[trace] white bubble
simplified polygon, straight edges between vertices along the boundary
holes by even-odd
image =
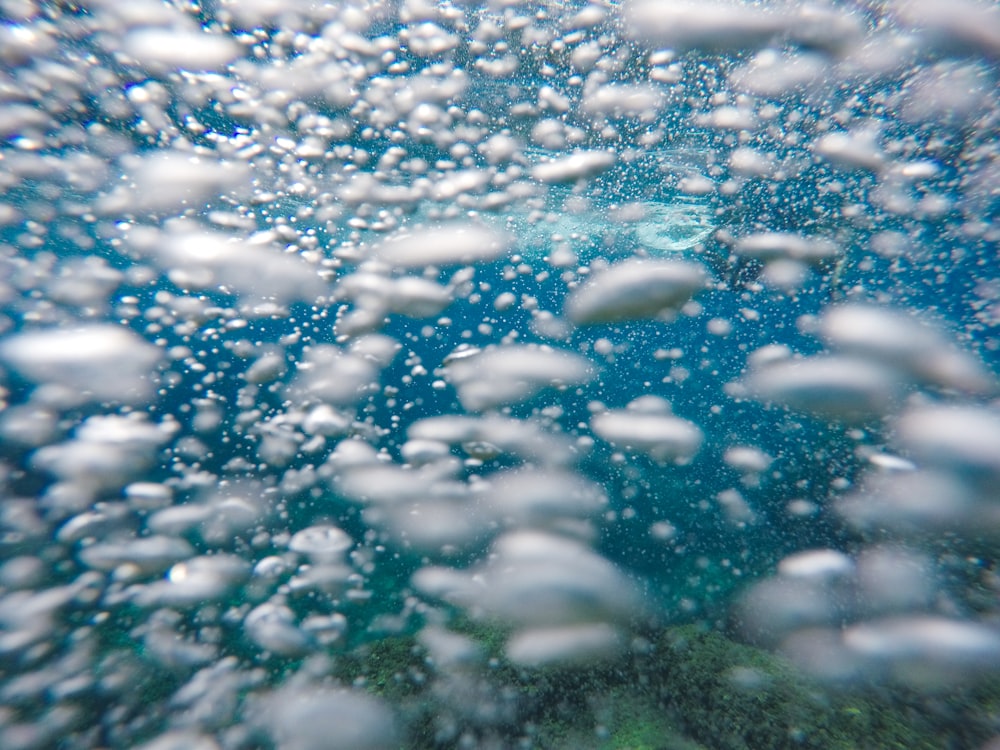
[[[927,556],[907,549],[888,546],[866,548],[858,557],[857,566],[858,594],[861,606],[869,613],[906,612],[920,611],[931,604],[939,584],[934,564]]]
[[[219,745],[212,737],[189,730],[171,730],[141,745],[137,746],[137,750],[219,750]]]
[[[854,570],[854,562],[849,556],[840,551],[827,549],[799,552],[784,558],[779,564],[778,571],[782,575],[794,578],[817,579],[821,580],[836,579],[851,574]]]
[[[960,349],[947,339],[945,332],[923,324],[920,320],[902,312],[866,305],[853,304],[830,307],[823,315],[820,322],[820,335],[829,346],[851,354],[855,354],[909,371],[914,378],[925,382],[974,394],[991,393],[996,387],[995,379],[974,356]]]
[[[962,470],[1000,474],[1000,414],[988,409],[975,406],[957,405],[932,405],[907,411],[898,419],[897,428],[900,442],[914,458],[933,466],[953,467]]]
[[[571,182],[593,176],[608,169],[615,161],[615,156],[613,152],[603,151],[578,151],[566,156],[551,159],[542,162],[532,168],[531,173],[535,179],[545,182]]]
[[[773,458],[758,448],[751,446],[733,446],[726,449],[723,459],[727,465],[739,471],[756,473],[766,471],[771,465]]]
[[[904,684],[919,689],[941,689],[980,675],[1000,658],[1000,634],[994,628],[975,622],[957,620],[934,616],[880,619],[851,626],[844,631],[843,640],[849,650],[869,660],[875,666],[889,669],[892,677]]]
[[[138,335],[125,328],[109,324],[91,324],[74,328],[44,330],[17,334],[0,343],[0,358],[29,380],[37,384],[55,384],[69,389],[73,392],[65,397],[72,401],[106,401],[137,404],[149,400],[156,385],[157,367],[161,360],[161,352]]]
[[[342,559],[344,555],[354,544],[353,539],[345,532],[337,527],[329,525],[318,525],[308,527],[295,533],[291,538],[288,546],[290,550],[307,556],[314,561],[336,562]]]
[[[787,29],[791,22],[790,14],[782,8],[771,8],[744,3],[704,2],[644,0],[633,0],[624,7],[627,30],[632,37],[656,46],[676,49],[699,48],[714,50],[735,50],[764,44],[772,37]]]
[[[299,656],[312,650],[313,643],[308,634],[297,626],[293,612],[286,606],[272,602],[265,602],[252,609],[246,616],[243,624],[247,637],[260,648],[266,651],[285,656]]]
[[[741,626],[749,637],[766,644],[776,644],[796,630],[832,625],[839,622],[844,613],[834,590],[815,578],[797,576],[767,579],[753,586],[743,597],[738,607]]]
[[[705,287],[707,278],[702,265],[678,261],[654,261],[630,260],[613,265],[597,274],[583,286],[573,292],[566,301],[566,314],[576,324],[600,324],[646,318],[671,318],[697,292]]]
[[[543,389],[585,383],[594,377],[595,369],[585,358],[570,352],[541,346],[521,345],[508,345],[486,350],[450,363],[447,367],[447,375],[456,387],[463,406],[470,411],[481,411],[528,399]]]
[[[112,214],[122,211],[135,211],[166,214],[179,213],[186,207],[202,208],[222,194],[244,190],[249,180],[250,172],[245,164],[205,157],[182,151],[157,151],[141,155],[125,155],[121,161],[121,167],[126,176],[128,186],[115,187],[99,200],[97,208],[101,213]]]
[[[210,518],[213,510],[207,505],[201,504],[180,504],[158,510],[150,516],[146,522],[146,528],[155,533],[177,536],[187,533]]]
[[[275,244],[263,244],[254,240],[239,238],[226,233],[203,230],[192,224],[178,222],[165,231],[142,228],[131,232],[130,242],[137,251],[157,264],[176,284],[191,289],[220,289],[239,296],[245,304],[247,313],[252,315],[262,301],[286,305],[293,301],[313,302],[327,290],[314,268],[297,256],[285,252]],[[185,177],[183,185],[191,184]]]
[[[163,572],[174,564],[191,558],[195,552],[194,548],[187,542],[181,539],[159,535],[154,535],[140,538],[117,541],[101,541],[85,547],[79,551],[80,561],[89,567],[99,570],[110,571],[120,566],[128,566],[142,573],[152,573]]]
[[[952,49],[964,52],[981,52],[994,58],[1000,52],[1000,15],[992,4],[970,0],[959,0],[954,3],[945,4],[934,0],[910,0],[895,4],[894,12],[902,22],[915,28],[922,38],[945,49]]]
[[[264,354],[256,359],[247,370],[244,376],[248,383],[265,384],[281,378],[286,373],[286,363],[284,354],[280,352],[273,352]]]
[[[811,357],[783,360],[765,366],[751,373],[745,382],[749,392],[759,400],[778,403],[823,417],[851,422],[861,421],[886,415],[898,401],[901,394],[901,383],[897,372],[885,366],[857,358],[819,355]]]
[[[167,572],[165,579],[151,583],[136,590],[132,599],[140,606],[169,606],[176,607],[199,606],[230,594],[249,577],[250,565],[237,555],[216,554],[193,557],[174,564]]]
[[[398,739],[395,719],[389,709],[376,698],[361,692],[319,686],[299,687],[290,685],[276,691],[265,698],[255,721],[265,726],[279,750],[377,750],[397,747]]]
[[[886,157],[876,143],[878,132],[871,130],[854,131],[829,133],[817,139],[813,146],[815,152],[835,165],[848,169],[862,169],[874,171],[880,169],[885,163]]]
[[[232,40],[219,34],[211,34],[195,29],[145,27],[130,31],[123,41],[123,51],[151,71],[160,72],[177,69],[196,71],[218,70],[223,68],[240,54],[240,47]]]
[[[832,259],[841,254],[841,249],[830,240],[822,237],[813,237],[783,232],[762,232],[745,236],[737,240],[734,249],[738,255],[765,260],[774,260],[783,259],[810,262],[817,262]]]
[[[734,88],[760,96],[773,97],[787,96],[811,85],[816,85],[823,80],[827,72],[828,60],[825,56],[816,53],[802,52],[789,53],[771,49],[766,49],[756,54],[748,63],[737,68],[730,73],[729,78]]]
[[[533,469],[521,469],[496,473],[484,479],[487,485],[483,502],[499,521],[516,525],[535,526],[548,523],[557,523],[561,519],[592,516],[601,511],[608,502],[606,494],[600,486],[568,471],[556,469],[537,470]]]
[[[466,636],[451,632],[439,627],[431,625],[424,628],[419,632],[417,637],[422,646],[427,649],[431,661],[435,668],[441,670],[448,670],[458,667],[477,664],[481,661],[483,654],[481,647],[472,639]]]
[[[90,417],[79,426],[71,440],[42,446],[32,454],[31,465],[46,471],[62,480],[93,491],[105,489],[120,489],[131,480],[140,477],[155,461],[159,447],[171,439],[177,427],[176,423],[168,422],[154,424],[147,422],[143,414],[133,413],[126,416],[107,415]]]
[[[624,649],[624,638],[617,629],[605,623],[593,623],[573,626],[531,629],[518,631],[511,637],[506,646],[507,657],[513,664],[534,667],[552,664],[585,664],[618,656]]]
[[[508,241],[503,236],[485,227],[472,224],[451,225],[413,230],[388,239],[375,249],[376,256],[383,261],[397,267],[418,267],[434,265],[452,265],[491,261],[507,253]]]
[[[345,407],[355,404],[367,393],[371,391],[379,369],[379,362],[332,345],[318,345],[310,349],[298,366],[296,375],[287,388],[289,395],[313,401],[320,401],[332,407]]]
[[[423,568],[414,575],[414,586],[430,595],[440,596],[473,612],[505,622],[536,626],[552,626],[608,620],[623,621],[640,613],[642,606],[636,588],[615,566],[579,541],[539,531],[529,530],[508,533],[494,541],[492,558],[470,573],[437,568]]]
[[[591,428],[599,437],[620,448],[646,454],[658,461],[687,462],[696,455],[701,446],[704,437],[702,431],[692,422],[674,416],[621,409],[595,415],[591,420]]]
[[[883,528],[900,537],[936,538],[942,533],[959,530],[975,539],[981,535],[996,536],[995,525],[990,521],[991,505],[983,504],[969,485],[949,472],[917,470],[900,473],[881,473],[868,477],[858,492],[838,501],[838,510],[855,528],[874,531]]]

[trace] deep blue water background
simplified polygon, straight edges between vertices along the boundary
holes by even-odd
[[[703,254],[718,284],[697,296],[702,312],[669,323],[645,322],[574,329],[565,340],[549,340],[532,333],[530,312],[518,306],[498,314],[489,305],[501,291],[538,299],[539,307],[559,315],[567,289],[556,269],[541,281],[530,273],[507,278],[508,260],[478,267],[475,282],[491,288],[477,305],[460,299],[444,312],[453,322],[427,338],[420,330],[433,322],[393,316],[384,332],[402,342],[403,349],[381,376],[381,384],[400,388],[392,407],[379,392],[363,405],[361,416],[391,431],[379,444],[395,456],[409,425],[422,417],[461,412],[452,388],[432,389],[433,371],[458,344],[489,345],[513,329],[522,343],[538,341],[584,352],[600,337],[624,347],[610,362],[599,359],[601,377],[578,394],[546,392],[510,412],[525,417],[556,402],[564,411],[554,428],[577,434],[592,399],[615,409],[647,393],[666,397],[676,413],[703,428],[705,445],[690,466],[662,466],[638,456],[619,463],[600,441],[581,462],[582,473],[605,487],[617,516],[600,522],[600,549],[612,559],[651,582],[651,596],[661,598],[668,618],[683,615],[678,599],[720,600],[748,579],[768,573],[789,551],[815,546],[849,547],[853,541],[827,509],[829,497],[849,487],[862,467],[854,452],[859,442],[879,445],[888,437],[879,423],[864,426],[863,435],[778,408],[730,398],[723,388],[742,375],[748,352],[778,342],[806,355],[822,349],[814,337],[800,331],[800,321],[843,299],[873,300],[915,311],[947,328],[1000,372],[1000,350],[978,318],[984,269],[996,269],[990,242],[962,233],[961,183],[952,164],[968,134],[960,128],[939,137],[935,161],[942,171],[911,190],[915,197],[932,192],[956,200],[953,209],[926,219],[891,214],[870,198],[875,178],[864,173],[842,172],[809,158],[791,180],[743,179],[738,195],[708,199],[721,227],[736,236],[755,231],[787,231],[836,237],[845,249],[843,266],[815,268],[802,289],[792,295],[756,288],[754,264],[733,262],[724,243],[710,239]],[[732,145],[726,134],[691,126],[694,103],[720,88],[726,72],[747,59],[738,54],[687,68],[684,100],[671,101],[661,116],[666,140],[655,148],[640,149],[579,191],[600,213],[624,202],[676,198],[676,163],[718,167],[721,182]],[[235,456],[256,464],[254,439],[233,429],[242,363],[225,350],[225,340],[247,339],[266,347],[299,329],[302,339],[285,347],[290,379],[306,345],[335,342],[336,305],[321,310],[297,303],[287,319],[251,320],[247,328],[226,332],[208,323],[190,339],[168,329],[156,334],[168,343],[191,346],[195,359],[221,375],[207,390],[224,405],[228,429],[201,464],[218,473]],[[517,78],[498,82],[475,76],[461,102],[500,118],[511,101],[529,96],[554,77],[537,73],[546,51],[531,49]],[[188,427],[191,401],[207,394],[200,375],[175,362],[176,381],[150,409],[152,415],[172,414]],[[346,501],[307,493],[288,504],[299,511],[289,522],[298,527],[331,513],[360,534],[357,507]],[[866,93],[831,83],[829,98],[785,102],[786,111],[801,112],[803,126],[848,101],[857,112],[877,106]],[[753,445],[776,459],[757,487],[741,487],[739,473],[725,465],[721,455],[731,445]],[[756,522],[740,529],[725,521],[714,495],[738,486],[756,515]],[[20,247],[20,227],[0,227],[0,240],[27,258],[47,251],[63,258],[88,254],[54,234],[43,250]],[[81,227],[96,242],[91,252],[124,271],[133,263],[109,242],[115,232],[105,225]],[[637,250],[623,232],[619,241],[583,249],[580,262],[621,260]],[[94,119],[127,136],[141,152],[157,145],[133,131],[129,123],[103,118],[97,106],[80,114],[81,123]],[[120,286],[114,296],[136,295],[141,310],[152,306],[158,290],[184,293],[162,278],[154,286]],[[231,135],[244,126],[210,106],[193,113],[217,135]],[[789,147],[762,130],[751,144],[782,159],[806,157],[804,146]],[[41,220],[38,186],[29,180],[10,194],[13,201]],[[874,238],[889,231],[908,238],[901,258],[873,252]],[[7,306],[11,332],[19,331],[32,289],[27,283]],[[650,125],[619,121],[621,154]],[[372,152],[371,166],[392,143],[385,137],[359,138],[352,144]],[[663,519],[676,526],[677,536],[668,544],[650,537],[649,525]],[[789,515],[786,505],[799,497],[817,504],[818,514],[805,518]],[[447,155],[428,143],[407,143],[409,155],[434,161]],[[261,388],[265,419],[283,409],[281,394]],[[886,137],[925,137],[921,130],[887,120]],[[346,233],[317,226],[322,245],[332,254]],[[536,248],[514,245],[536,273],[547,268]],[[844,218],[840,209],[847,195],[865,208],[863,220]],[[731,320],[732,333],[720,337],[706,332],[707,320]],[[432,374],[403,383],[415,355]],[[682,365],[690,375],[682,382],[663,382],[672,365]],[[392,570],[401,590],[418,559]],[[679,361],[657,360],[655,350],[677,348],[685,352]],[[45,479],[27,474],[19,479],[26,493],[37,489]],[[277,206],[257,213],[263,229],[282,210]],[[559,211],[567,189],[552,189],[551,209]],[[268,469],[246,477],[267,484],[279,474]],[[173,473],[166,460],[148,480],[168,479]],[[621,71],[622,81],[642,79],[642,66]],[[13,401],[24,400],[29,387],[15,379]],[[524,136],[532,122],[510,122],[514,134]],[[411,55],[406,57],[415,74],[429,63]],[[226,307],[233,298],[210,293],[203,295]],[[823,187],[835,176],[843,187],[837,194]],[[493,333],[483,335],[476,327],[491,318]],[[179,122],[186,111],[177,105],[169,112]],[[555,81],[571,72],[555,64]],[[598,148],[606,145],[595,137],[583,146]],[[141,316],[128,324],[143,333]]]

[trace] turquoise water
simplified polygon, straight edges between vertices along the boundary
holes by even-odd
[[[0,721],[0,748],[536,748],[989,747],[997,741],[1000,452],[997,223],[998,10],[989,2],[674,3],[172,2],[63,4],[0,0]]]

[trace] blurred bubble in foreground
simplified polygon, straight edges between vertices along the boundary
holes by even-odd
[[[177,0],[0,1],[0,748],[244,748],[987,747],[1000,742],[995,707],[1000,691],[1000,225],[1000,9],[986,0],[791,2],[624,0],[513,2]]]

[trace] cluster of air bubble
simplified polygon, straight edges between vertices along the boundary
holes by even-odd
[[[411,730],[400,707],[336,676],[338,659],[386,636],[416,634],[423,666],[397,679],[430,687],[440,746],[531,743],[524,696],[510,697],[477,634],[496,634],[504,663],[526,671],[616,662],[664,624],[696,618],[715,626],[731,615],[745,636],[781,650],[823,679],[893,681],[935,690],[996,672],[1000,482],[998,192],[1000,13],[985,0],[767,3],[667,0],[568,2],[306,1],[0,0],[0,319],[2,498],[0,506],[0,747],[286,748],[395,747]]]

